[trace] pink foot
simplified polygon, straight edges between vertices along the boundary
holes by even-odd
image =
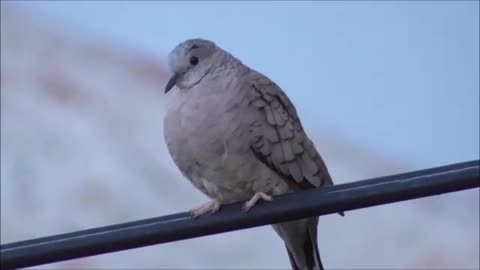
[[[273,199],[273,197],[266,194],[262,192],[258,192],[254,194],[250,200],[246,202],[243,208],[246,212],[250,210],[250,208],[254,206],[260,199],[262,199],[266,201],[272,201]]]
[[[214,199],[214,200],[211,201],[204,204],[197,208],[195,208],[190,211],[192,215],[193,218],[203,215],[207,213],[213,213],[217,212],[220,208],[221,204],[219,200]]]

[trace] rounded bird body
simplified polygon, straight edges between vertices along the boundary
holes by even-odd
[[[200,190],[213,199],[213,201],[194,210],[194,216],[217,211],[221,204],[248,200],[245,207],[250,208],[260,199],[271,200],[271,196],[299,190],[333,184],[325,164],[304,131],[294,106],[282,90],[267,77],[245,65],[239,60],[210,41],[201,39],[191,39],[180,44],[169,54],[169,64],[174,74],[165,89],[167,97],[167,111],[164,121],[165,140],[172,158],[182,173],[187,178]],[[317,217],[271,225],[284,241],[293,269],[322,269],[317,243]]]
[[[224,203],[228,203],[248,200],[257,192],[262,192],[273,195],[281,194],[288,191],[288,185],[273,171],[256,158],[250,147],[252,136],[249,131],[252,120],[258,117],[259,112],[255,110],[249,110],[249,99],[247,91],[242,91],[242,72],[238,69],[233,69],[221,66],[203,79],[201,84],[197,84],[185,91],[172,91],[167,94],[167,113],[164,121],[165,137],[168,148],[174,161],[185,176],[192,181],[195,186],[210,197],[218,199]],[[222,78],[230,78],[228,81]]]

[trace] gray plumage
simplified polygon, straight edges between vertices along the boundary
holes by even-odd
[[[172,158],[184,176],[192,181],[193,185],[215,201],[198,209],[194,213],[216,212],[221,204],[250,200],[257,192],[266,200],[269,194],[273,196],[304,189],[333,184],[325,164],[305,132],[293,104],[279,86],[262,74],[248,67],[229,53],[210,41],[202,39],[192,39],[179,44],[169,55],[169,66],[174,74],[166,87],[167,103],[167,111],[164,121],[164,133],[167,145]],[[271,225],[284,241],[293,269],[322,269],[317,243],[317,229],[318,217]]]

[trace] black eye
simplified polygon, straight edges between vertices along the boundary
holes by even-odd
[[[190,58],[190,63],[193,65],[197,65],[199,61],[198,57],[193,56],[191,57]]]

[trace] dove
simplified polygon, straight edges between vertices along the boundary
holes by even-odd
[[[332,185],[332,180],[325,163],[306,134],[295,108],[291,101],[280,87],[266,76],[248,66],[212,41],[206,39],[197,38],[186,40],[177,45],[168,55],[168,64],[173,75],[165,86],[166,104],[166,111],[163,122],[164,126],[164,137],[170,156],[183,175],[199,190],[212,200],[190,211],[194,217],[217,212],[224,203],[245,202],[244,209],[248,211],[260,200],[269,201],[281,194]],[[317,240],[318,216],[271,225],[284,242],[291,265],[293,270],[322,270],[323,266],[320,258]]]

